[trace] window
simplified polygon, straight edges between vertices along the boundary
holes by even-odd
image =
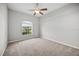
[[[22,24],[22,35],[31,35],[33,30],[33,26],[32,22],[28,21],[23,21]]]

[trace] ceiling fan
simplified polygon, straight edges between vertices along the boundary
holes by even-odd
[[[36,8],[30,10],[34,12],[33,16],[34,15],[39,14],[44,15],[44,13],[42,12],[47,11],[47,8],[39,8],[38,5],[40,4],[36,3]]]

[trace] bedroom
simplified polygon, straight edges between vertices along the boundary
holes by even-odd
[[[0,34],[1,35],[0,42],[0,55],[7,56],[61,56],[59,55],[64,56],[79,56],[79,10],[78,12],[79,8],[79,4],[77,3],[0,3]],[[39,12],[42,10],[44,10],[44,9],[40,9],[45,7],[45,11],[42,11],[42,13]],[[39,9],[33,9],[36,8],[39,7]],[[35,12],[37,13],[34,13]]]

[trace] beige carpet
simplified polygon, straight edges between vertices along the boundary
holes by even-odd
[[[78,56],[79,54],[79,49],[72,48],[67,46],[62,45],[48,40],[37,38],[36,39],[32,39],[19,42],[16,42],[8,45],[8,47],[5,52],[4,55],[5,56]]]

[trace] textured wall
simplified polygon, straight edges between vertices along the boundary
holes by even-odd
[[[71,46],[79,48],[79,4],[70,4],[68,5],[63,7],[56,10],[52,12],[47,15],[45,15],[45,16],[41,18],[41,37],[47,39],[54,41],[61,42],[59,43],[64,43]]]
[[[1,4],[0,2],[0,55],[4,55],[3,54],[6,48],[7,44],[7,19],[8,21],[7,17],[8,19],[7,9],[7,5],[5,4]]]
[[[9,41],[15,41],[20,40],[24,40],[32,38],[38,38],[39,36],[39,22],[38,18],[31,16],[30,15],[19,12],[11,10],[9,10]],[[25,35],[21,35],[23,34],[20,32],[22,32],[21,29],[22,31],[22,27],[21,26],[23,21],[29,21],[33,23],[33,35],[29,36]]]

